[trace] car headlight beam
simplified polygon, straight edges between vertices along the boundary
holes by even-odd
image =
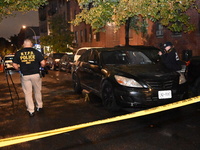
[[[116,75],[114,76],[117,82],[121,85],[129,87],[142,88],[144,87],[135,80],[130,78],[127,78],[122,76]]]

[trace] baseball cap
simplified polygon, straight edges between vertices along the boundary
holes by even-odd
[[[168,46],[172,46],[173,44],[172,43],[168,41],[168,43],[167,41],[164,45],[164,49],[165,48]]]

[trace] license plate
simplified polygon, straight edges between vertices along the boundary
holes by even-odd
[[[172,94],[171,90],[166,90],[162,91],[158,91],[158,98],[161,99],[167,99],[172,98]]]

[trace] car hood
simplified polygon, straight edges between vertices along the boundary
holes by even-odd
[[[176,76],[178,76],[178,74],[177,72],[173,72],[168,69],[164,66],[160,64],[147,64],[143,65],[111,65],[107,66],[107,69],[110,70],[110,75],[119,75],[132,78],[133,77],[145,79],[160,78],[168,78]]]

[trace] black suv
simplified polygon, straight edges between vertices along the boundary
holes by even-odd
[[[156,61],[159,59],[158,52],[160,50],[154,47],[140,46],[132,46],[128,47],[100,48],[89,50],[82,54],[82,55],[76,63],[75,61],[75,68],[72,73],[72,77],[73,81],[74,89],[76,93],[81,93],[83,89],[85,89],[94,93],[101,97],[103,105],[108,109],[113,110],[118,109],[121,107],[128,107],[145,106],[150,107],[159,105],[182,99],[183,95],[186,93],[185,90],[186,83],[182,83],[179,73],[170,71],[160,63]]]
[[[192,95],[190,96],[196,96],[200,95],[200,56],[194,56],[188,61],[188,65],[186,71],[186,75],[190,91]]]

